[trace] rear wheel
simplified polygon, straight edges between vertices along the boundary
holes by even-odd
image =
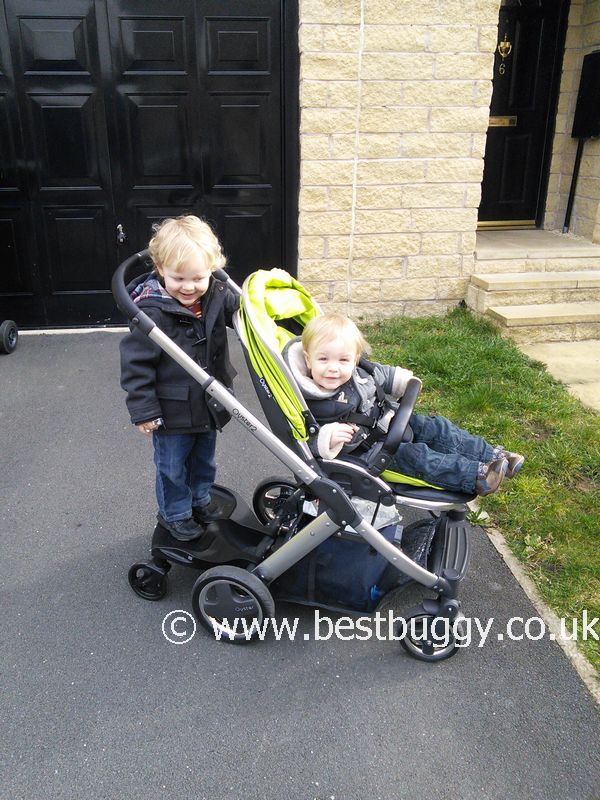
[[[237,643],[244,643],[256,638],[264,628],[265,620],[273,617],[275,609],[274,601],[268,588],[257,576],[241,568],[232,566],[218,566],[209,569],[198,578],[192,590],[192,608],[196,617],[200,623],[220,640]]]

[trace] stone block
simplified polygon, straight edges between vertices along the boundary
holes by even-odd
[[[438,298],[444,300],[463,300],[466,296],[469,283],[469,278],[459,277],[453,278],[441,278],[438,283]]]
[[[353,257],[357,258],[382,257],[392,257],[396,258],[418,253],[420,246],[420,234],[401,234],[383,234],[377,235],[365,234],[355,235],[353,243]]]
[[[472,148],[472,135],[468,133],[429,133],[423,134],[407,133],[402,136],[402,155],[408,158],[418,158],[429,157],[433,158],[452,157],[467,158],[471,156]]]
[[[386,280],[384,286],[384,294],[385,298],[393,301],[400,300],[414,300],[437,299],[437,281],[434,279],[412,279],[407,278],[399,280]]]
[[[467,23],[463,25],[431,26],[428,32],[428,50],[435,52],[441,52],[452,53],[463,52],[465,53],[476,52],[481,49],[479,45],[479,35],[480,29],[475,25]],[[491,47],[492,52],[495,47],[495,37],[494,42]]]
[[[325,236],[346,234],[350,234],[352,229],[352,215],[350,211],[324,211],[322,212],[302,211],[299,217],[299,229],[303,235],[321,235]]]
[[[358,73],[358,54],[306,53],[300,59],[301,79],[326,80],[356,80]]]
[[[381,282],[378,280],[356,281],[352,280],[349,286],[349,299],[354,303],[358,302],[363,303],[379,303],[381,291]]]
[[[338,236],[332,235],[327,237],[326,248],[325,252],[326,252],[328,258],[339,259],[348,259],[350,255],[351,241],[351,236]]]
[[[347,281],[348,277],[348,264],[347,260],[326,259],[312,260],[304,259],[302,263],[302,280],[319,282],[330,281]]]
[[[429,109],[413,107],[404,108],[390,107],[363,107],[361,112],[359,121],[360,131],[369,133],[422,132],[427,131],[429,126]]]
[[[424,233],[422,238],[421,251],[422,256],[443,255],[453,255],[460,251],[460,236],[456,233]]]
[[[434,132],[448,132],[452,133],[463,132],[474,132],[483,133],[487,132],[489,121],[489,108],[457,107],[446,107],[444,108],[431,108],[431,130]]]
[[[380,52],[389,51],[398,53],[425,51],[428,30],[426,26],[409,25],[403,24],[398,25],[392,24],[366,24],[364,28],[364,52]]]
[[[360,8],[361,4],[360,0],[302,0],[300,10],[300,17],[303,23],[352,24],[359,24],[361,16]]]
[[[417,231],[428,232],[441,232],[445,231],[452,232],[472,231],[476,229],[477,219],[477,209],[420,209],[416,208],[411,210],[411,214],[413,222],[413,229]]]
[[[427,183],[446,183],[457,182],[462,183],[481,182],[483,174],[483,159],[475,158],[439,158],[428,161],[427,166]]]
[[[360,161],[357,170],[357,185],[366,185],[379,184],[384,185],[396,185],[424,180],[426,171],[426,162],[407,158],[372,161]]]
[[[349,133],[355,131],[356,125],[356,114],[354,109],[336,109],[334,114],[330,108],[303,108],[301,114],[300,130],[302,134],[309,133],[325,134],[344,133]]]
[[[476,104],[474,97],[475,82],[473,80],[463,81],[408,80],[396,85],[403,87],[402,96],[402,103],[407,106],[415,105],[428,107],[445,106],[467,106]],[[384,80],[384,84],[391,83]]]
[[[408,208],[455,208],[464,206],[464,189],[462,185],[446,184],[438,184],[431,186],[427,184],[422,185],[407,185],[403,187],[403,207]]]
[[[330,142],[329,136],[324,134],[302,134],[300,138],[300,146],[302,162],[306,161],[325,160],[329,158],[331,153]]]
[[[389,80],[399,80],[414,79],[415,74],[424,80],[433,78],[434,58],[431,54],[413,53],[364,53],[362,60],[362,66],[361,75],[364,80],[376,80],[384,76]]]
[[[358,25],[343,25],[329,25],[324,27],[323,36],[323,48],[325,51],[338,52],[349,52],[354,53],[358,52],[359,46],[360,31]]]
[[[375,186],[361,186],[357,187],[356,196],[356,205],[357,209],[398,209],[402,207],[402,186],[386,186],[379,185]]]
[[[301,106],[302,108],[301,115],[304,115],[309,108],[327,107],[329,92],[329,84],[325,81],[320,81],[304,80],[301,85]]]
[[[359,84],[355,81],[329,81],[328,86],[327,105],[331,108],[353,108],[354,119],[356,119],[356,107],[358,102],[359,92]]]
[[[406,264],[406,257],[400,257],[398,258],[383,258],[353,259],[350,266],[350,273],[353,278],[377,278],[384,281],[389,278],[398,279],[405,276]]]
[[[330,210],[349,210],[352,208],[353,198],[353,192],[351,187],[338,188],[332,187],[327,190],[328,194],[329,202],[328,206]]]
[[[355,125],[351,134],[344,134],[340,133],[331,135],[331,154],[332,158],[344,160],[349,159],[354,159],[356,154],[356,138]],[[332,115],[335,112],[331,111]]]
[[[402,137],[400,133],[376,133],[372,134],[364,132],[360,134],[359,143],[358,157],[362,159],[377,158],[394,158],[400,156],[400,152]]]
[[[300,233],[298,245],[299,257],[301,259],[314,259],[323,258],[325,250],[325,239],[321,236],[307,236]]]
[[[299,208],[300,212],[307,211],[318,211],[327,210],[329,206],[328,190],[324,187],[304,187],[300,190],[299,197]]]
[[[438,80],[458,80],[491,79],[493,72],[493,53],[459,53],[455,54],[439,53],[436,55],[434,76]]]
[[[439,276],[456,276],[461,274],[461,256],[454,254],[449,255],[442,255],[430,256],[416,255],[408,257],[407,268],[407,277],[420,277],[427,278]]]
[[[313,161],[303,160],[301,164],[301,186],[340,186],[349,184],[352,185],[354,165],[352,161],[333,160],[323,161]]]
[[[439,4],[434,0],[388,0],[369,0],[365,5],[364,14],[365,24],[381,24],[384,19],[389,24],[406,25],[408,20],[412,24],[430,26],[440,22]]]
[[[355,227],[354,229],[357,234],[370,233],[395,233],[409,230],[411,221],[409,211],[399,210],[357,210],[355,213]]]

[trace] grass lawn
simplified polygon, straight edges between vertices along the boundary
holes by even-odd
[[[482,504],[532,578],[546,602],[567,622],[566,631],[572,631],[571,617],[582,619],[582,611],[587,608],[589,620],[600,615],[600,416],[571,396],[563,385],[546,372],[544,365],[527,357],[510,342],[502,338],[489,323],[474,318],[466,309],[458,308],[444,316],[418,319],[396,318],[364,326],[364,332],[373,349],[372,358],[383,363],[396,364],[412,369],[424,384],[416,409],[421,413],[440,413],[469,431],[483,436],[490,442],[524,454],[527,459],[522,471],[513,481],[506,480],[498,493],[482,499]],[[600,669],[600,643],[588,639],[577,643],[596,669]]]

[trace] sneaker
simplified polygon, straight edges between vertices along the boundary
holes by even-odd
[[[174,538],[180,541],[192,541],[202,536],[205,530],[191,517],[186,519],[167,522],[161,515],[157,515],[159,524]]]
[[[508,466],[508,460],[504,457],[500,457],[483,465],[482,473],[477,476],[475,487],[477,495],[482,496],[486,496],[496,491],[499,487],[506,474]]]
[[[223,508],[217,503],[211,499],[208,504],[201,506],[195,506],[192,508],[193,518],[196,522],[205,525],[223,519]]]
[[[504,451],[503,456],[508,461],[508,467],[506,473],[506,478],[514,478],[524,464],[525,458],[524,456],[517,453]]]

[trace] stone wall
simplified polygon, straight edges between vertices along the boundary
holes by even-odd
[[[324,306],[337,309],[355,318],[401,314],[416,315],[442,312],[462,299],[473,267],[476,229],[500,0],[300,0],[301,103],[301,170],[298,277]]]
[[[577,141],[571,137],[571,133],[580,78],[583,58],[587,53],[600,49],[600,0],[572,0],[570,11],[559,100],[544,228],[562,230],[573,171]],[[594,242],[600,242],[600,138],[586,141],[577,184],[577,190],[570,223],[570,232]]]

